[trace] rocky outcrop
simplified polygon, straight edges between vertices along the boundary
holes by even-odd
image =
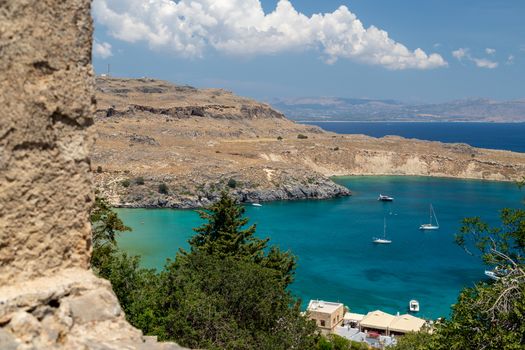
[[[91,65],[92,22],[90,16],[90,0],[0,0],[0,104],[3,108],[0,120],[0,350],[57,349],[181,349],[175,344],[164,344],[143,336],[141,332],[128,324],[109,283],[96,277],[88,270],[91,251],[91,229],[88,218],[93,199],[89,154],[92,138],[88,127],[93,124],[94,104],[94,84]],[[134,137],[134,141],[149,144],[151,140]]]
[[[143,177],[144,183],[138,184],[132,179],[126,187],[122,186],[127,177],[121,175],[111,180],[105,180],[107,185],[99,187],[100,195],[109,200],[115,207],[142,208],[172,208],[189,209],[207,206],[219,199],[221,191],[226,190],[241,203],[254,203],[278,200],[325,199],[352,195],[351,191],[323,176],[314,176],[299,178],[289,174],[281,174],[283,178],[279,180],[280,185],[276,185],[269,188],[251,182],[234,180],[243,178],[238,173],[225,177],[213,179],[208,178],[204,184],[196,183],[181,189],[179,178],[168,176],[161,177],[151,176]],[[168,187],[166,193],[159,192],[160,184],[164,184]],[[235,182],[228,186],[231,180]]]
[[[242,105],[238,111],[234,106],[222,105],[189,106],[183,107],[155,108],[155,107],[140,105],[130,105],[124,110],[117,110],[112,105],[106,109],[97,109],[97,116],[102,117],[119,117],[130,116],[142,112],[146,112],[153,115],[164,117],[181,119],[184,118],[201,117],[223,119],[251,119],[258,118],[262,119],[269,118],[284,118],[284,115],[266,105],[254,106]]]
[[[208,118],[232,120],[240,120],[285,118],[283,114],[275,110],[268,105],[234,95],[230,92],[219,89],[198,89],[187,86],[180,86],[154,79],[120,79],[108,77],[100,77],[96,79],[99,104],[95,115],[100,118],[141,116],[145,114],[170,119],[201,118]]]

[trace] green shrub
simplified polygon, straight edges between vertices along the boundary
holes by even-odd
[[[231,178],[230,180],[229,178],[227,185],[228,187],[233,189],[237,187],[237,181],[235,179]]]
[[[101,166],[99,166],[101,165],[97,166],[96,172],[98,173],[102,173],[103,171]]]
[[[277,139],[278,140],[280,141],[284,139],[283,138],[282,136],[278,136]]]
[[[130,181],[127,179],[121,181],[121,185],[126,188],[130,186]]]
[[[142,177],[138,177],[134,179],[135,184],[140,185],[144,185],[145,181],[144,183],[144,178]]]
[[[159,184],[158,188],[158,192],[162,194],[168,194],[169,190],[168,191],[168,186],[164,183],[160,183],[162,184]]]
[[[302,134],[298,134],[297,138],[300,139],[308,139],[308,136]]]

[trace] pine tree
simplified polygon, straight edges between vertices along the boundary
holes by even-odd
[[[241,206],[226,192],[222,192],[219,201],[209,207],[205,210],[199,212],[200,217],[208,222],[195,229],[196,233],[189,241],[192,251],[198,251],[216,255],[222,258],[228,257],[247,258],[257,263],[262,260],[267,243],[269,239],[260,239],[254,236],[256,229],[256,225],[252,225],[244,229],[248,222],[248,219],[243,217],[246,208]]]
[[[206,223],[195,229],[197,233],[189,241],[192,253],[204,253],[217,256],[223,259],[229,257],[251,261],[263,267],[269,268],[278,272],[279,279],[287,286],[292,283],[296,266],[296,257],[288,251],[284,252],[275,246],[270,246],[266,255],[265,252],[269,239],[262,239],[255,237],[256,225],[247,226],[248,218],[243,217],[246,209],[237,203],[227,192],[223,192],[218,202],[214,204],[205,210],[199,212],[200,216]],[[182,256],[188,256],[187,252],[181,250]]]

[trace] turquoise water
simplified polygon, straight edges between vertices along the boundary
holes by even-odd
[[[463,217],[478,215],[490,223],[498,224],[498,209],[505,207],[519,207],[523,195],[514,184],[506,183],[415,177],[346,177],[335,180],[353,190],[353,197],[328,200],[288,201],[265,203],[263,207],[247,206],[247,215],[258,227],[258,235],[271,238],[271,242],[298,255],[299,263],[295,281],[291,288],[295,295],[302,298],[305,304],[310,298],[344,302],[356,313],[380,309],[390,312],[405,312],[410,299],[419,299],[421,306],[420,316],[434,318],[447,315],[461,288],[472,285],[483,277],[484,268],[478,257],[470,256],[454,244],[453,239]],[[187,240],[192,234],[192,228],[202,223],[195,211],[157,209],[118,209],[119,214],[126,224],[133,228],[133,232],[123,234],[118,241],[123,250],[142,255],[143,266],[161,268],[168,257],[173,257],[180,247],[187,248]],[[428,221],[429,203],[434,206],[441,228],[434,232],[422,232],[418,230],[419,225]],[[387,221],[387,234],[393,244],[377,246],[371,242],[373,236],[382,235],[384,216]],[[394,203],[383,203],[376,200],[379,192],[396,197]]]

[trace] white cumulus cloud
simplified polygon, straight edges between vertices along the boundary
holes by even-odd
[[[498,67],[498,62],[495,62],[487,59],[481,58],[472,58],[472,60],[476,65],[477,67],[482,68],[493,69]]]
[[[509,55],[507,59],[506,64],[511,65],[514,63],[515,56],[511,54],[512,55]]]
[[[97,22],[107,28],[110,35],[120,40],[131,42],[146,42],[153,49],[169,50],[179,55],[189,57],[203,57],[209,47],[222,53],[247,56],[265,54],[274,54],[286,51],[320,50],[328,63],[333,63],[339,59],[349,59],[366,63],[380,65],[390,69],[428,69],[447,66],[447,62],[437,53],[428,54],[419,48],[412,50],[390,38],[387,32],[374,26],[365,28],[360,20],[344,5],[331,13],[315,14],[309,17],[297,11],[289,0],[280,0],[273,12],[265,15],[260,0],[178,0],[93,0],[93,14]]]
[[[463,58],[468,57],[470,56],[469,51],[469,49],[465,48],[460,48],[452,52],[452,55],[457,59],[461,61]]]
[[[486,48],[485,51],[488,55],[494,55],[496,52],[496,50],[492,48]]]
[[[96,40],[94,40],[93,47],[93,52],[95,56],[100,58],[105,59],[113,55],[112,52],[112,45],[106,42],[100,42]]]
[[[460,61],[467,60],[473,62],[476,66],[480,68],[493,69],[498,67],[498,62],[495,62],[485,58],[481,58],[473,57],[470,53],[470,49],[466,48],[459,48],[459,49],[452,51],[452,53],[453,57],[454,57]]]

